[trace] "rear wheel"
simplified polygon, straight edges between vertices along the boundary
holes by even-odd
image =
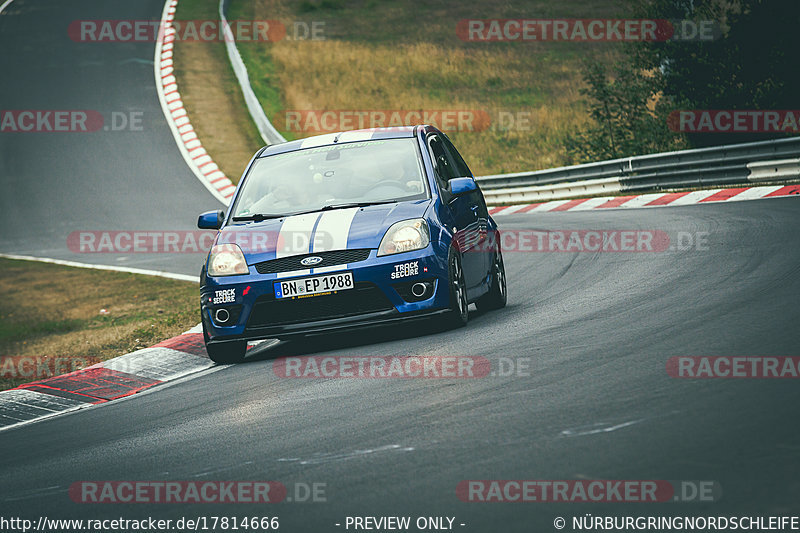
[[[507,300],[507,283],[504,269],[504,265],[501,251],[498,247],[492,267],[489,292],[476,301],[476,305],[480,311],[485,311],[499,309],[506,306]]]
[[[468,304],[466,287],[460,254],[455,250],[451,250],[450,256],[448,261],[450,305],[450,311],[446,317],[447,325],[451,328],[456,328],[465,326],[468,321]]]

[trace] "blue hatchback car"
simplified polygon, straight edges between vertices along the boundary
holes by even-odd
[[[322,135],[262,148],[251,160],[227,210],[206,212],[199,217],[198,228],[220,230],[201,273],[201,317],[208,355],[216,362],[231,363],[244,359],[247,341],[326,332],[436,315],[448,327],[464,326],[468,319],[468,304],[475,303],[480,310],[505,307],[507,285],[496,225],[468,166],[444,133],[434,127],[422,126],[361,130]]]

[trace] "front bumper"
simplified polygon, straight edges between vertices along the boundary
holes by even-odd
[[[377,258],[374,249],[366,260],[322,272],[312,272],[302,276],[282,277],[278,274],[258,274],[252,265],[248,275],[219,278],[205,278],[205,283],[201,289],[201,311],[208,342],[236,340],[253,340],[332,331],[394,322],[446,311],[449,306],[449,294],[447,282],[447,263],[430,245],[422,250]],[[356,288],[306,298],[275,300],[273,282],[304,278],[343,271],[352,272]],[[413,297],[409,292],[410,285],[417,281],[430,283],[431,293],[422,299]],[[222,326],[215,318],[219,309],[227,309],[231,318]]]

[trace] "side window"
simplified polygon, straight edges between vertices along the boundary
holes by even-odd
[[[429,136],[427,142],[431,158],[434,163],[436,180],[440,190],[443,194],[449,198],[449,185],[448,181],[452,178],[457,176],[453,172],[453,166],[448,156],[441,138],[436,135]]]
[[[472,173],[464,160],[448,138],[444,137],[443,142],[445,148],[450,154],[453,165],[454,177],[473,177]]]
[[[452,166],[456,177],[474,177],[471,171],[463,159],[450,140],[446,136],[443,140],[444,146],[448,153],[452,162]],[[488,208],[482,195],[477,193],[474,197],[478,204],[479,208],[478,212],[481,217],[488,218]]]

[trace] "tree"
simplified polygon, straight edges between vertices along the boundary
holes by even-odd
[[[685,148],[686,144],[684,137],[667,129],[667,116],[673,108],[661,94],[663,78],[656,72],[648,72],[619,61],[613,65],[613,81],[602,63],[586,61],[584,65],[584,81],[588,86],[580,91],[589,98],[591,125],[584,131],[568,136],[566,143],[568,155],[576,162],[584,162],[625,157],[647,153]]]
[[[633,61],[638,68],[661,71],[664,95],[683,109],[708,110],[778,110],[797,109],[800,90],[800,57],[797,52],[800,47],[800,0],[640,0],[636,14],[644,18],[690,20],[696,22],[711,20],[718,26],[718,33],[713,40],[674,40],[644,43],[631,48]],[[761,140],[784,135],[779,133],[696,133],[687,135],[693,146],[704,146]]]
[[[669,40],[627,44],[625,50],[627,64],[619,63],[613,67],[614,80],[610,80],[605,68],[596,62],[584,65],[584,77],[593,123],[586,129],[569,137],[566,144],[568,153],[574,160],[589,161],[679,149],[688,146],[710,146],[764,140],[794,133],[678,133],[670,131],[668,123],[669,112],[677,110],[797,110],[800,82],[800,0],[637,0],[632,17],[653,20],[670,20],[678,31]],[[715,29],[712,39],[685,37],[677,20],[691,27],[711,20]]]

